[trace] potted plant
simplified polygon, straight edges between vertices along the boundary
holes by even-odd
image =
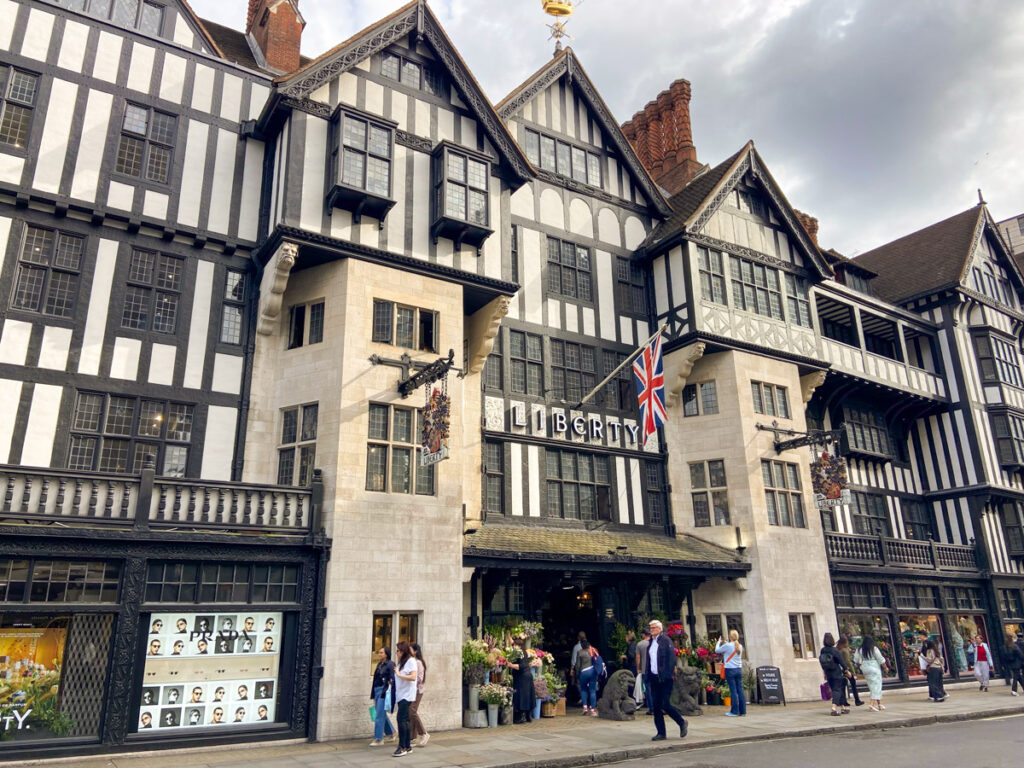
[[[548,688],[548,695],[542,705],[541,712],[541,717],[552,717],[565,714],[565,706],[564,693],[566,689],[566,684],[558,675],[551,671],[547,671],[543,673],[542,678],[546,683]]]
[[[535,697],[535,702],[532,717],[536,719],[540,718],[543,705],[550,695],[550,691],[547,680],[543,675],[536,676],[533,682]]]
[[[489,727],[497,727],[498,723],[498,712],[499,708],[507,704],[511,704],[512,692],[510,688],[497,683],[487,683],[480,687],[480,699],[486,704],[487,708],[488,723]]]
[[[468,710],[473,711],[479,710],[479,692],[486,673],[489,649],[487,643],[482,640],[467,640],[464,644],[462,650],[462,662],[463,676],[468,689]]]

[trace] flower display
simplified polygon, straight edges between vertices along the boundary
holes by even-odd
[[[511,688],[497,683],[488,683],[481,686],[480,693],[480,699],[489,705],[506,706],[511,704],[513,692]]]

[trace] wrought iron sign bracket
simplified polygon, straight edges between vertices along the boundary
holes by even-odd
[[[414,362],[408,353],[403,353],[398,360],[385,358],[375,354],[370,356],[369,362],[374,365],[386,365],[402,369],[402,377],[398,384],[398,391],[404,399],[419,387],[430,384],[442,378],[450,371],[455,371],[460,379],[466,377],[463,369],[454,366],[454,350],[450,348],[448,357],[439,359],[430,363]]]
[[[773,432],[775,436],[774,447],[777,454],[787,450],[808,446],[819,445],[824,446],[839,442],[845,429],[823,430],[811,430],[804,432],[788,429],[780,428],[777,421],[773,421],[771,425],[761,424],[755,425],[758,430]],[[787,440],[780,440],[780,435],[794,436]]]

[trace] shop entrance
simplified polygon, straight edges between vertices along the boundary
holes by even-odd
[[[544,650],[554,654],[558,669],[565,672],[568,680],[571,652],[578,639],[579,632],[585,632],[588,639],[600,648],[601,639],[600,625],[595,607],[596,599],[596,587],[575,583],[570,585],[556,584],[549,590],[541,610],[541,620],[544,626]]]

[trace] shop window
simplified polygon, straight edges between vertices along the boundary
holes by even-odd
[[[422,413],[417,410],[380,404],[370,404],[365,490],[376,492],[410,494],[431,496],[435,494],[435,465],[421,466],[418,436],[422,433]]]
[[[1011,556],[1024,556],[1024,504],[1017,502],[1004,502],[1000,507],[1000,513],[1007,550]]]
[[[98,561],[72,561],[41,559],[0,559],[0,603],[117,603],[120,579],[120,567],[117,563]]]
[[[19,149],[26,148],[38,87],[38,75],[5,65],[0,65],[0,143]]]
[[[443,98],[447,98],[447,81],[443,71],[439,65],[427,64],[389,51],[382,54],[381,59],[381,74],[386,78],[412,89],[422,91]]]
[[[497,337],[495,337],[491,352],[488,356],[484,365],[484,386],[488,389],[500,391],[504,389],[503,368],[502,339],[500,328]]]
[[[500,442],[489,441],[485,442],[484,469],[485,476],[484,503],[486,512],[500,514],[504,513],[504,444]]]
[[[1005,618],[1016,618],[1024,616],[1024,608],[1022,608],[1021,593],[1019,589],[997,589],[999,599],[1001,612]]]
[[[381,648],[389,648],[392,661],[397,661],[397,646],[400,641],[413,642],[420,642],[419,628],[422,617],[421,613],[393,611],[393,612],[373,612],[372,641],[370,663],[371,674],[378,661],[377,654]]]
[[[930,506],[922,502],[903,499],[900,504],[904,526],[907,538],[922,541],[937,540],[935,521]]]
[[[278,449],[278,463],[277,484],[307,487],[311,484],[315,462],[318,425],[318,403],[304,405],[282,409],[282,418],[281,437]]]
[[[660,462],[646,461],[645,466],[645,486],[647,498],[647,522],[652,525],[661,525],[665,523],[667,503],[664,482],[664,467]]]
[[[812,324],[809,308],[809,282],[805,279],[786,273],[785,278],[787,300],[788,321],[800,326],[810,328]]]
[[[72,317],[79,289],[79,276],[86,238],[53,230],[26,225],[18,266],[12,305],[17,308],[59,317]]]
[[[525,148],[527,157],[534,166],[594,187],[601,188],[601,156],[582,148],[526,128],[525,133]]]
[[[845,427],[849,448],[852,451],[890,458],[895,458],[892,442],[884,416],[881,412],[865,408],[845,407],[844,412]]]
[[[146,603],[234,603],[238,604],[295,603],[299,601],[299,565],[276,563],[258,565],[190,562],[156,562],[148,564],[145,598]],[[243,620],[235,625],[234,629],[240,631],[246,628]]]
[[[734,256],[730,256],[732,291],[732,303],[736,308],[779,320],[783,319],[780,283],[778,270],[764,265]]]
[[[770,524],[806,528],[800,484],[798,464],[761,460],[762,476],[765,487],[766,507]]]
[[[351,211],[354,223],[359,223],[364,213],[382,221],[395,203],[391,198],[392,163],[395,125],[374,116],[340,106],[332,118],[330,136],[330,181],[326,201],[328,206]]]
[[[719,614],[709,614],[705,616],[706,637],[708,641],[716,641],[723,636],[723,628],[722,616]]]
[[[144,331],[151,330],[156,333],[175,334],[180,298],[184,263],[182,259],[133,248],[130,256],[126,290],[121,323],[122,327]]]
[[[903,659],[903,665],[908,675],[912,678],[921,678],[927,674],[920,669],[919,656],[924,640],[930,640],[938,646],[943,657],[947,662],[951,658],[945,649],[945,645],[938,616],[933,614],[919,614],[912,613],[898,615],[899,629]]]
[[[741,644],[745,644],[745,635],[744,631],[743,618],[742,614],[725,614],[727,632],[730,633],[734,630],[738,632],[739,638]]]
[[[683,390],[682,397],[684,417],[719,414],[716,381],[708,381],[686,385]]]
[[[813,616],[809,614],[789,614],[790,627],[794,658],[801,659],[807,659],[816,658],[816,637],[813,626]]]
[[[390,301],[374,299],[373,304],[372,341],[401,347],[405,349],[423,352],[437,352],[438,313],[425,309],[400,305]]]
[[[590,252],[587,248],[549,237],[547,241],[548,262],[547,267],[548,280],[547,278],[548,294],[582,300],[588,302],[592,301],[592,270]]]
[[[492,232],[490,228],[489,199],[490,160],[486,157],[442,141],[433,154],[433,182],[434,188],[431,233],[435,243],[438,237],[445,237],[454,241],[456,251],[463,242],[478,248]]]
[[[289,313],[288,349],[292,349],[323,342],[324,329],[324,312],[325,306],[323,300],[314,303],[294,305],[290,308]]]
[[[1001,383],[1024,389],[1024,380],[1017,351],[1011,342],[995,335],[975,335],[973,339],[979,365],[982,380],[986,382]]]
[[[72,432],[68,454],[68,468],[75,470],[95,470],[112,473],[135,474],[141,472],[148,457],[154,459],[157,474],[170,477],[185,477],[187,469],[195,406],[164,401],[84,392],[78,392],[71,427]]]
[[[243,319],[246,281],[244,273],[231,270],[226,270],[225,287],[223,298],[220,341],[225,344],[240,345],[242,339]]]
[[[163,184],[169,181],[177,132],[177,118],[172,115],[129,102],[125,107],[114,169],[119,173]]]
[[[511,376],[511,392],[516,393],[521,393],[539,397],[543,396],[543,363],[542,340],[539,335],[526,333],[519,331],[509,331],[509,360]]]
[[[726,282],[724,266],[724,256],[721,252],[709,250],[698,246],[698,264],[702,299],[727,306],[725,286]]]
[[[896,650],[893,644],[889,617],[885,615],[871,614],[867,613],[853,614],[844,613],[839,615],[839,622],[840,634],[849,638],[851,651],[855,651],[860,648],[865,637],[871,637],[886,663],[888,674],[885,680],[894,680],[898,678],[898,668],[896,664]]]
[[[546,478],[547,496],[546,513],[548,517],[585,520],[610,519],[610,476],[607,456],[546,449]]]
[[[638,402],[630,366],[623,366],[604,386],[604,404],[607,409],[632,411]],[[603,376],[608,377],[625,361],[627,356],[623,353],[606,350],[602,352],[603,366]]]
[[[751,386],[753,405],[755,413],[772,416],[778,416],[779,418],[790,419],[791,415],[788,400],[788,388],[770,384],[752,381]]]
[[[596,383],[596,372],[595,351],[593,347],[555,339],[550,340],[551,365],[551,398],[576,404],[584,395],[592,391]]]
[[[730,525],[730,518],[724,459],[689,463],[694,520],[695,527],[707,527],[713,525]]]
[[[646,291],[643,266],[627,258],[616,257],[616,280],[618,306],[622,312],[635,315],[646,316],[647,312],[647,304]]]
[[[887,505],[884,496],[876,494],[870,494],[858,491],[852,491],[851,515],[855,534],[863,535],[882,536],[891,537],[892,533]]]

